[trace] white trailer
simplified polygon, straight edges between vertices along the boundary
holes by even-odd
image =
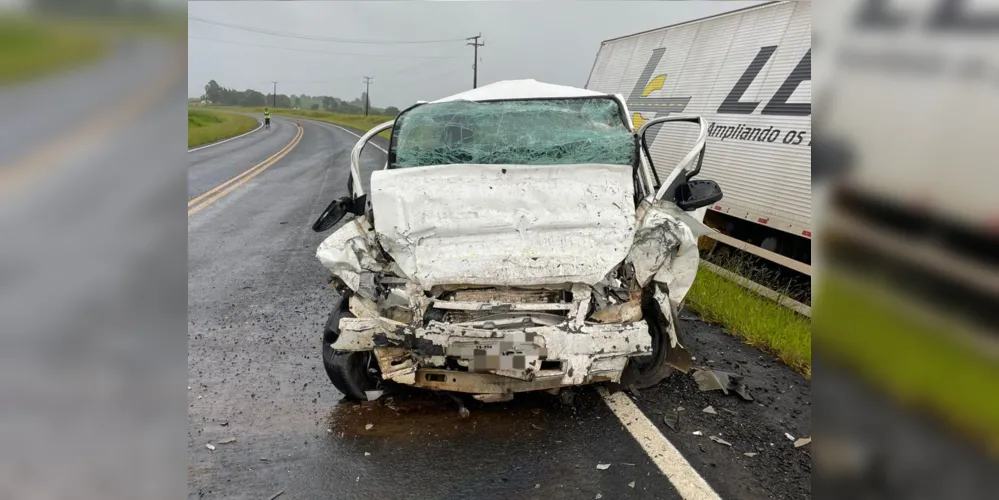
[[[585,88],[625,96],[636,129],[647,120],[671,114],[701,115],[710,126],[702,176],[718,181],[724,192],[724,198],[710,208],[706,221],[723,232],[752,243],[748,245],[722,235],[721,240],[810,276],[811,200],[811,2],[778,1],[604,41],[596,57]],[[651,156],[661,177],[689,150],[697,132],[692,128],[688,131],[670,129],[652,142]]]

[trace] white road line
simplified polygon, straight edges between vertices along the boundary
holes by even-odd
[[[231,138],[216,142],[203,146],[198,147],[193,149],[189,149],[188,152],[189,153],[197,151],[221,144],[243,137],[259,130],[263,125],[258,119],[258,127],[250,131],[240,135]]]
[[[360,139],[362,135],[356,133],[344,127],[334,124],[327,122],[317,120],[313,120],[305,118],[300,118],[303,120],[308,121],[319,124],[331,126],[344,131]],[[372,146],[387,154],[387,151],[373,142],[369,141],[368,145]]]
[[[611,410],[668,479],[684,500],[717,500],[719,496],[635,404],[624,392],[609,394],[605,388],[599,386],[597,390]]]

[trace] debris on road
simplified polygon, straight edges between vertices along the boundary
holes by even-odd
[[[365,396],[366,394],[367,401],[374,401],[381,397],[383,395],[384,391],[379,390],[376,390],[372,391],[365,391]]]
[[[721,444],[728,446],[732,446],[732,444],[716,436],[709,436],[709,439],[718,443]]]
[[[634,488],[636,483],[633,481],[628,484],[628,485],[630,488]]]
[[[713,414],[718,414],[712,406],[708,406],[702,410],[704,413]]]
[[[797,439],[791,435],[792,434],[786,433],[785,432],[785,436],[791,441],[795,441]]]
[[[757,455],[758,455],[758,453],[752,452],[747,452],[743,454],[748,457],[753,457]]]
[[[612,465],[608,463],[609,464],[597,464],[596,468],[599,470],[606,470]]]
[[[370,423],[365,425],[365,430],[369,430],[373,428],[374,425]]]
[[[215,450],[215,446],[213,444],[209,443],[208,443],[205,445],[207,449],[214,451]]]
[[[724,394],[728,395],[730,391],[734,392],[747,401],[752,401],[754,400],[744,382],[742,376],[724,371],[699,368],[694,370],[692,374],[701,392],[716,390],[721,390]]]
[[[369,456],[372,454],[369,452],[364,452],[364,456]]]
[[[812,438],[808,437],[806,438],[801,438],[797,440],[794,442],[794,446],[797,448],[804,446],[810,443]]]
[[[541,485],[539,484],[541,483],[536,483],[535,488],[535,489],[539,489]]]
[[[269,500],[274,500],[278,497],[284,493],[284,490],[280,490],[280,491],[276,493],[269,498]]]
[[[692,435],[701,436],[704,434],[700,431],[694,431]]]
[[[232,437],[228,438],[226,438],[222,440],[218,441],[218,444],[228,444],[232,443],[236,441],[236,439]]]
[[[602,498],[602,494],[598,493],[597,493],[595,497],[595,499],[599,500],[600,499]]]
[[[676,431],[678,430],[679,422],[679,411],[669,411],[664,415],[663,420],[664,422],[671,430]]]

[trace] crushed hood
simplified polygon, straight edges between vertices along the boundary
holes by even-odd
[[[371,200],[375,230],[380,244],[406,275],[426,290],[435,285],[489,285],[519,286],[573,283],[595,284],[625,259],[633,242],[636,220],[631,166],[600,164],[548,165],[542,166],[461,164],[375,171],[371,178]]]

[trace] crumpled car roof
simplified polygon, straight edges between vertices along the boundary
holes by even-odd
[[[532,79],[524,79],[522,80],[507,80],[494,83],[432,101],[434,103],[464,100],[469,101],[484,101],[535,98],[566,98],[612,96],[610,94],[574,87],[545,83]]]

